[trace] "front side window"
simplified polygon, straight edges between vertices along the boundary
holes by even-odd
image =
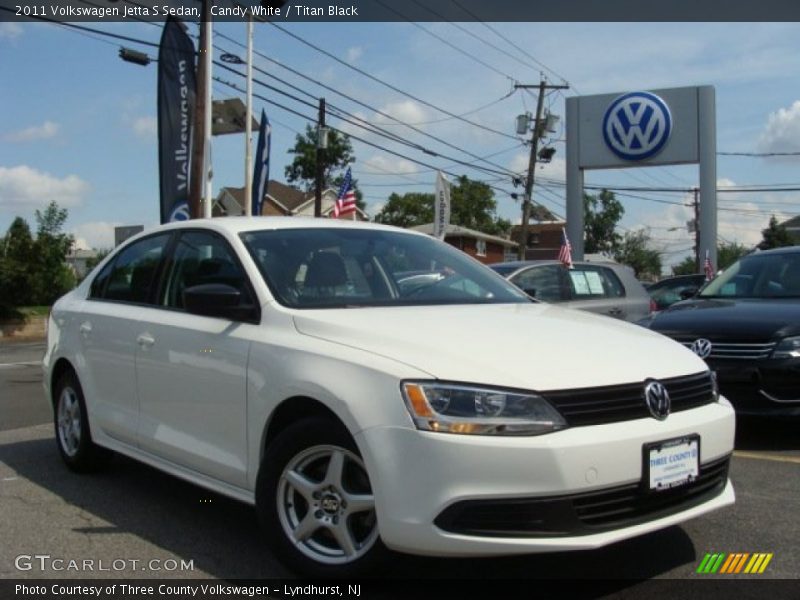
[[[137,241],[126,248],[100,272],[92,283],[90,298],[143,304],[149,302],[152,294],[158,267],[171,235],[167,233],[150,237]]]
[[[167,274],[166,281],[161,294],[160,305],[183,310],[184,306],[183,292],[188,288],[204,284],[225,284],[237,289],[242,295],[242,303],[250,304],[250,292],[245,273],[227,243],[220,237],[212,233],[191,231],[180,233]]]
[[[527,297],[517,289],[457,249],[427,236],[383,230],[338,228],[285,229],[242,233],[242,238],[277,300],[287,306],[303,308],[333,308],[360,306],[528,302]]]

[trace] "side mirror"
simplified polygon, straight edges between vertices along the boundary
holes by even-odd
[[[238,289],[226,284],[203,284],[186,288],[183,293],[185,309],[192,314],[242,321],[253,321],[257,315],[255,307],[251,305],[241,305],[242,295]]]
[[[695,296],[699,290],[699,288],[688,288],[681,291],[679,295],[680,295],[681,300],[685,300],[691,298]]]

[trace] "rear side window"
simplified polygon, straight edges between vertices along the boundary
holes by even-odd
[[[573,299],[612,298],[625,297],[624,287],[615,273],[607,267],[588,265],[576,267],[570,270],[568,279]]]
[[[562,268],[558,265],[545,265],[531,268],[530,268],[518,274],[511,279],[513,283],[531,296],[539,300],[546,302],[559,302],[563,300],[559,270]]]
[[[170,238],[170,234],[163,234],[146,238],[132,244],[121,252],[118,256],[101,271],[92,283],[90,297],[96,299],[135,303],[147,303],[150,298],[158,268],[166,246]]]
[[[194,231],[181,233],[176,245],[160,301],[160,305],[180,309],[184,308],[184,298],[183,293],[187,288],[204,284],[226,284],[240,291],[243,303],[248,304],[252,302],[248,279],[230,247],[222,238],[212,233]]]

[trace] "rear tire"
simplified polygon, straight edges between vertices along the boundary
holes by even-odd
[[[96,470],[108,462],[111,455],[110,451],[96,446],[92,440],[83,392],[77,377],[73,371],[66,371],[58,381],[54,389],[54,421],[56,442],[61,456],[68,468],[76,472],[84,473]]]
[[[282,431],[268,447],[260,468],[256,489],[256,505],[261,524],[266,533],[268,542],[280,560],[298,574],[315,577],[351,577],[369,574],[389,553],[380,539],[373,494],[366,469],[352,438],[342,425],[331,419],[315,417],[296,422]]]

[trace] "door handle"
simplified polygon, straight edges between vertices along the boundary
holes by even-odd
[[[155,339],[151,335],[147,333],[142,333],[137,338],[137,343],[143,348],[148,348],[154,345]]]
[[[614,307],[608,311],[609,315],[615,316],[619,316],[622,314],[622,310],[618,307]]]
[[[92,326],[90,322],[86,321],[88,322],[83,322],[79,327],[80,334],[84,337],[88,337],[92,330]]]

